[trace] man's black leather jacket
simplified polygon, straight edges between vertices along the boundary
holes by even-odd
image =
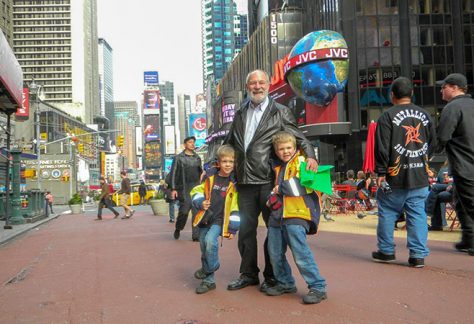
[[[286,131],[296,136],[297,144],[304,152],[307,157],[316,159],[314,149],[311,144],[297,127],[295,117],[289,108],[277,103],[270,98],[269,104],[265,111],[246,152],[244,148],[245,127],[249,103],[244,104],[236,113],[228,135],[224,141],[224,144],[229,144],[233,146],[235,150],[235,167],[238,184],[265,184],[273,181],[273,175],[269,160],[271,156],[275,157],[272,141],[272,136],[279,131]]]
[[[183,191],[190,191],[192,188],[200,183],[200,178],[202,171],[201,158],[195,153],[192,155],[187,155],[184,151],[175,156],[170,173],[170,187],[172,190]]]

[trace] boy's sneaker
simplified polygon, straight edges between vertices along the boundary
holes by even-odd
[[[375,251],[377,252],[372,252],[372,257],[373,261],[377,262],[381,262],[386,263],[391,262],[396,260],[395,255],[396,254],[385,254],[379,251]]]
[[[424,258],[414,258],[410,257],[408,260],[409,266],[412,267],[416,268],[420,268],[424,267]]]
[[[194,277],[197,279],[201,279],[201,280],[207,277],[206,273],[204,272],[202,268],[201,268],[196,271],[195,270]]]
[[[201,283],[196,289],[196,293],[199,294],[203,294],[209,292],[210,290],[214,290],[216,288],[216,284],[215,283],[211,283],[201,282]]]
[[[266,294],[269,296],[277,296],[281,295],[285,293],[294,293],[298,290],[297,289],[295,286],[290,287],[286,287],[282,285],[278,284],[272,287],[268,287],[266,290]]]
[[[321,302],[322,300],[326,300],[327,298],[327,293],[325,292],[319,291],[315,289],[310,289],[308,293],[308,294],[303,297],[303,303],[306,304],[317,304]]]

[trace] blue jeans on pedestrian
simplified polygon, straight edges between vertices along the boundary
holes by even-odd
[[[201,252],[201,259],[203,272],[207,275],[203,280],[203,282],[210,283],[215,283],[214,273],[220,266],[218,253],[219,243],[219,237],[222,232],[222,227],[214,224],[209,227],[199,229],[199,237]]]
[[[425,210],[425,200],[428,194],[428,187],[413,189],[393,189],[391,193],[385,194],[380,188],[377,192],[378,212],[378,223],[377,230],[378,250],[385,254],[395,254],[395,246],[393,237],[394,229],[394,225],[400,214],[404,211],[406,216],[407,240],[407,246],[409,250],[410,257],[415,258],[423,258],[429,255],[429,250],[427,246],[427,239],[428,233],[427,218]]]
[[[170,221],[175,221],[175,216],[176,208],[179,207],[179,202],[176,198],[175,200],[173,200],[168,203],[169,205],[169,217]]]
[[[279,284],[287,288],[295,287],[295,281],[290,267],[287,261],[286,256],[287,247],[289,246],[298,269],[307,284],[309,289],[314,289],[322,292],[326,292],[326,281],[320,274],[318,267],[315,261],[311,250],[306,239],[306,230],[302,225],[282,225],[281,228],[277,227],[268,227],[268,248],[271,262],[275,277]]]

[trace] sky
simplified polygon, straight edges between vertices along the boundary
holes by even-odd
[[[174,82],[175,94],[182,93],[190,95],[194,103],[195,95],[202,92],[202,61],[201,32],[201,0],[137,0],[124,2],[115,0],[98,0],[98,36],[105,39],[113,49],[114,101],[135,101],[140,102],[143,89],[143,71],[158,71],[160,80]]]

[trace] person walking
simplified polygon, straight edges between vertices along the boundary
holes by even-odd
[[[136,210],[132,210],[127,204],[129,198],[131,194],[131,187],[130,180],[127,176],[127,172],[125,171],[121,171],[120,175],[122,179],[121,183],[121,187],[119,191],[118,190],[118,194],[121,194],[120,204],[124,209],[125,213],[126,214],[120,218],[124,219],[127,219],[131,217],[132,217]]]
[[[190,210],[192,209],[192,218],[193,222],[197,211],[192,206],[190,195],[190,191],[196,186],[200,184],[200,182],[202,171],[202,165],[200,157],[195,152],[195,145],[196,139],[193,135],[184,139],[184,150],[179,154],[175,156],[170,173],[171,200],[179,200],[179,209],[173,236],[177,241],[180,237],[180,233],[184,228],[186,224]],[[192,231],[192,240],[197,242],[199,239],[199,228],[193,226]]]
[[[51,214],[54,214],[53,207],[54,198],[50,191],[47,191],[45,195],[46,205],[46,210],[49,207]]]
[[[163,185],[165,201],[168,203],[169,207],[169,223],[173,223],[175,222],[175,218],[176,208],[179,207],[179,203],[177,199],[172,199],[171,194],[171,190],[170,186],[171,180],[171,173],[170,174],[169,172],[165,178]]]
[[[107,184],[105,179],[102,175],[99,179],[101,186],[101,194],[99,195],[99,199],[98,212],[96,220],[102,220],[102,209],[105,207],[112,211],[115,219],[119,216],[119,212],[116,211],[113,207],[110,198],[110,193],[108,184]]]
[[[471,96],[467,93],[467,79],[463,74],[457,73],[453,73],[448,75],[441,83],[442,99],[449,103],[443,108],[437,129],[438,147],[437,151],[442,151],[445,147],[447,156],[449,163],[449,175],[453,177],[455,208],[456,213],[461,225],[462,233],[461,241],[455,244],[456,249],[474,256],[474,138],[474,101]]]
[[[239,209],[241,213],[241,226],[238,237],[238,246],[241,258],[240,271],[240,277],[228,285],[228,290],[237,290],[252,285],[260,284],[257,251],[257,234],[258,218],[261,212],[264,221],[267,226],[270,211],[265,204],[273,188],[273,174],[269,164],[270,157],[273,153],[272,136],[279,131],[284,130],[294,135],[299,146],[304,152],[308,158],[308,168],[316,172],[318,165],[313,147],[298,128],[294,116],[289,108],[277,103],[268,97],[270,82],[268,74],[261,70],[254,70],[247,75],[246,86],[249,98],[236,113],[229,132],[223,143],[233,145],[235,150],[237,186],[239,194]],[[267,249],[267,238],[264,243],[265,267],[263,273],[264,281],[260,287],[262,292],[275,285],[275,281]]]
[[[139,205],[145,205],[146,203],[146,195],[147,191],[146,186],[143,180],[141,180],[140,183],[138,190],[139,195],[140,199]]]
[[[373,260],[377,262],[390,262],[395,260],[395,246],[393,236],[395,222],[404,210],[407,222],[407,246],[409,250],[409,257],[408,262],[411,267],[424,267],[424,258],[430,253],[427,244],[428,228],[424,203],[428,193],[429,184],[428,175],[428,157],[433,149],[436,137],[434,124],[428,112],[412,103],[413,87],[412,83],[408,78],[400,77],[393,81],[390,91],[393,106],[384,112],[378,120],[375,141],[375,155],[378,191],[377,193],[378,211],[377,244],[378,250],[372,253]]]

